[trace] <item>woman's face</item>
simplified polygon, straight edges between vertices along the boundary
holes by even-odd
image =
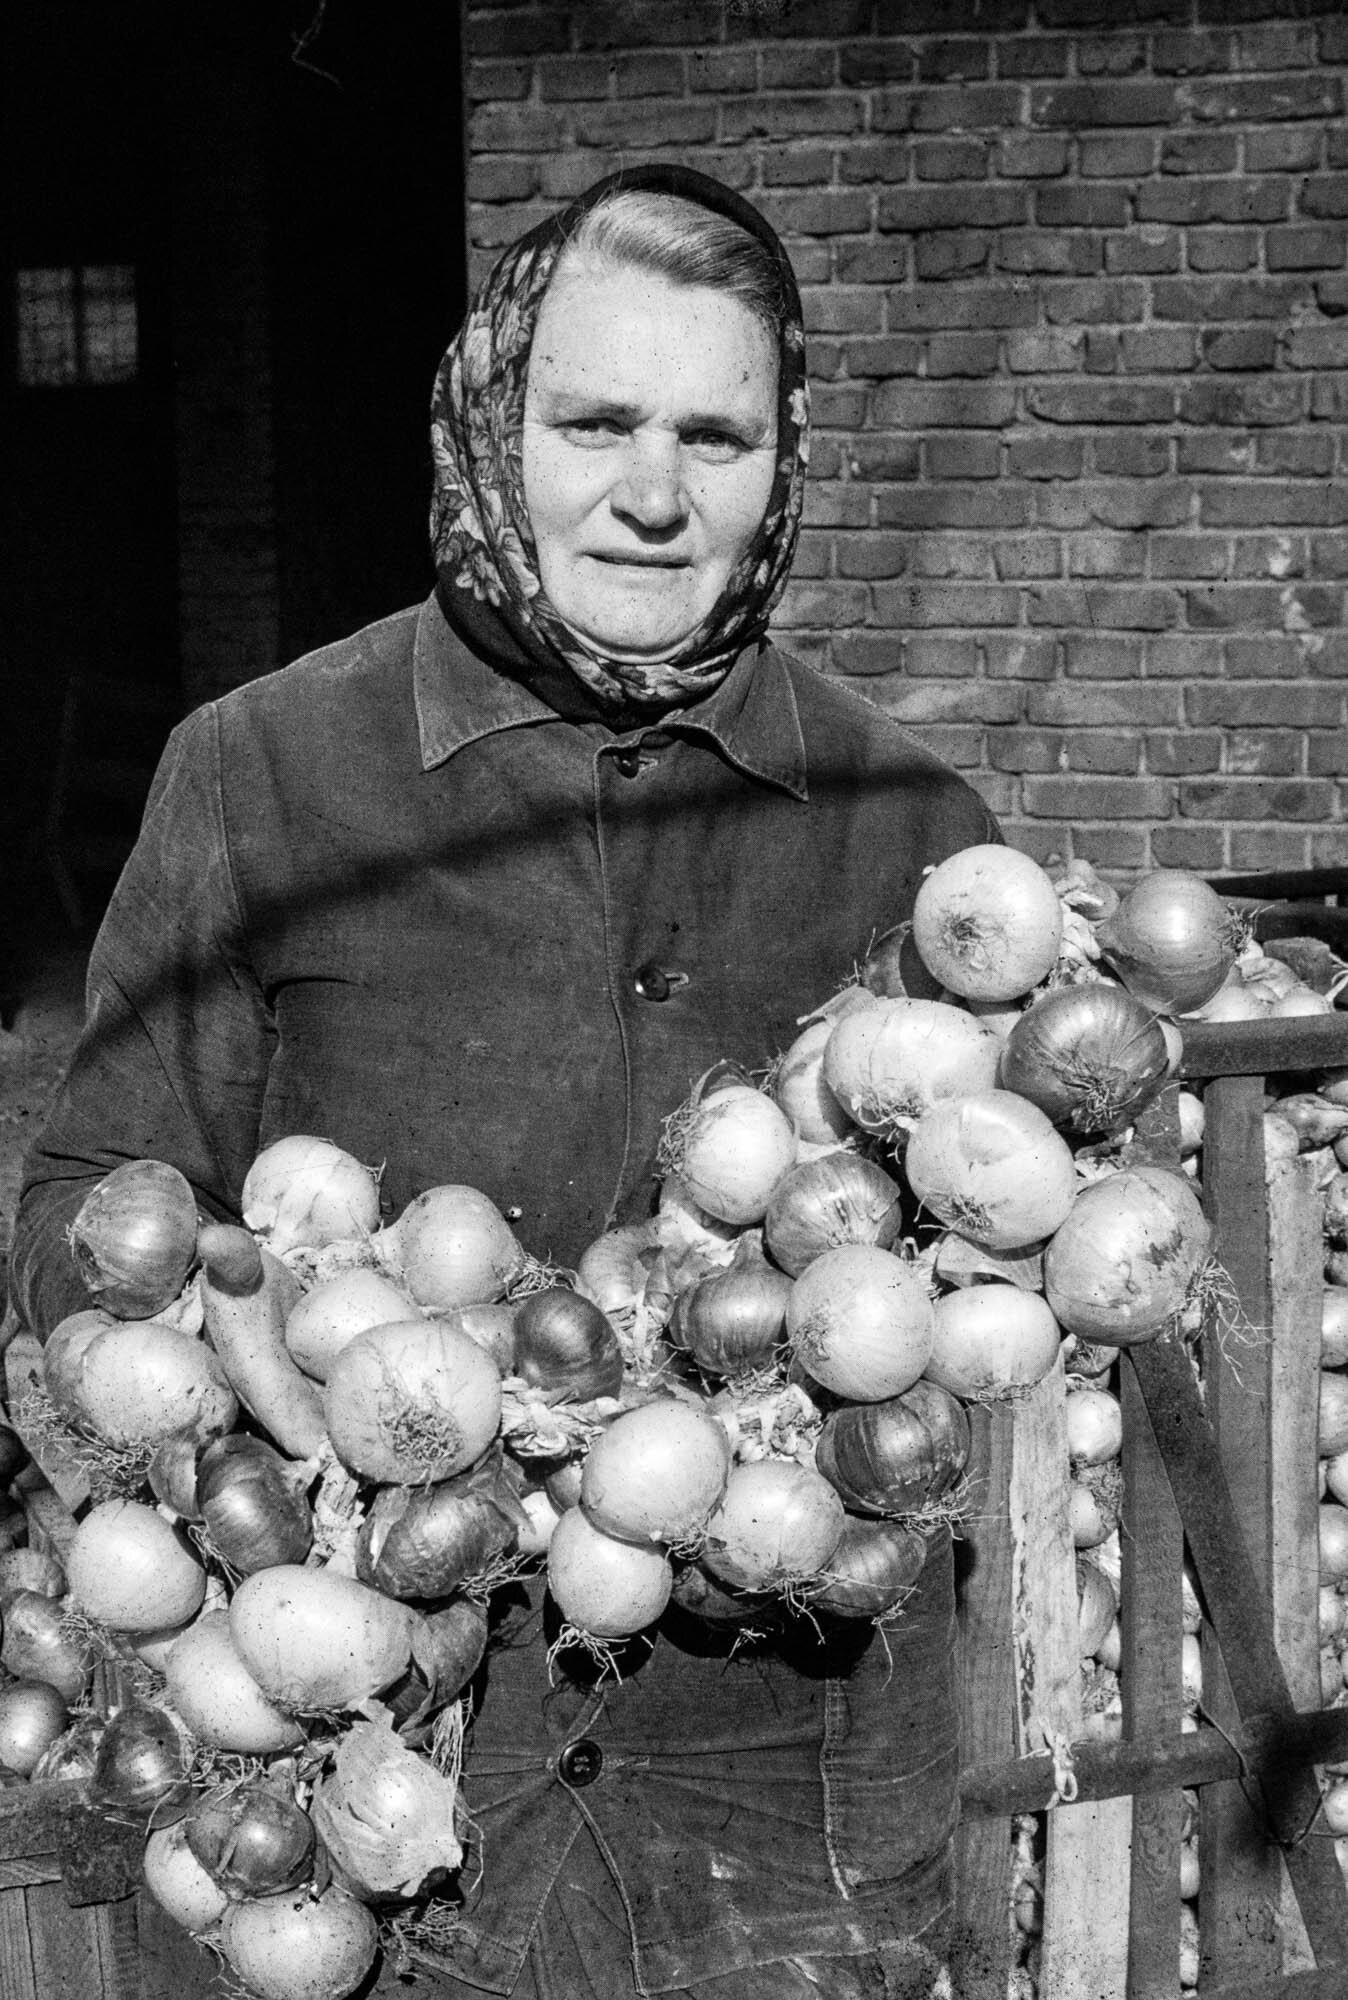
[[[677,285],[637,267],[581,264],[563,256],[542,305],[530,354],[523,436],[524,495],[536,543],[541,584],[555,610],[578,636],[612,657],[636,661],[665,659],[708,615],[763,519],[773,480],[776,446],[777,356],[768,328],[737,299],[708,288]]]

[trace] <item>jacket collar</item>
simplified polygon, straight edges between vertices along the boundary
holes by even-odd
[[[745,649],[718,688],[694,705],[653,716],[649,722],[614,735],[615,741],[639,738],[647,729],[709,737],[736,767],[803,800],[808,796],[805,746],[793,683],[784,658],[771,644]],[[476,657],[451,628],[433,593],[418,613],[413,660],[413,686],[423,770],[435,768],[475,741],[510,728],[563,721],[556,711],[524,685]]]

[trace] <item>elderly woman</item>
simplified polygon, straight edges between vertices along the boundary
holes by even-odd
[[[429,600],[197,711],[175,733],[91,962],[87,1034],[29,1169],[12,1262],[19,1311],[41,1331],[82,1301],[62,1235],[90,1183],[124,1158],[162,1157],[186,1172],[207,1212],[234,1218],[245,1168],[262,1145],[292,1131],[322,1134],[383,1169],[387,1208],[448,1180],[487,1191],[533,1251],[569,1264],[605,1226],[650,1211],[660,1122],[715,1059],[763,1066],[882,929],[906,915],[924,867],[996,832],[972,791],[875,707],[771,645],[765,630],[789,571],[802,506],[808,409],[799,300],[786,254],[755,209],[703,175],[661,167],[613,176],[509,249],[484,286],[437,379],[434,407],[436,589]],[[465,1775],[476,1849],[453,1939],[436,1953],[437,1993],[567,2000],[676,1992],[717,2000],[942,1992],[956,1765],[951,1548],[941,1538],[888,1640],[814,1631],[738,1653],[672,1622],[620,1683],[545,1667],[547,1609],[535,1584],[501,1625],[478,1686]]]

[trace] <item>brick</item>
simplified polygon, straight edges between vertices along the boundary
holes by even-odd
[[[1220,639],[1185,632],[1160,635],[1147,640],[1145,652],[1146,673],[1155,680],[1169,679],[1184,683],[1217,675],[1222,671],[1223,643]]]
[[[838,77],[841,84],[848,87],[863,88],[911,80],[916,73],[916,59],[911,48],[892,40],[857,40],[844,43],[838,51]]]
[[[1234,379],[1220,378],[1201,379],[1182,385],[1179,392],[1179,414],[1181,421],[1201,425],[1229,425],[1242,427],[1295,424],[1303,418],[1306,406],[1306,384],[1295,377],[1266,374]]]
[[[1265,239],[1266,264],[1269,270],[1298,270],[1341,267],[1348,252],[1348,228],[1326,226],[1270,228]]]
[[[1002,41],[996,44],[996,69],[1000,79],[1065,76],[1068,68],[1070,43],[1062,37],[1034,36]]]
[[[1136,178],[1148,175],[1153,171],[1158,142],[1152,133],[1106,134],[1086,130],[1079,137],[1079,170],[1084,178]]]
[[[1189,239],[1188,252],[1190,269],[1196,273],[1221,272],[1240,272],[1254,269],[1259,262],[1260,238],[1258,231],[1251,229],[1225,228],[1210,228],[1193,232]]]
[[[1152,860],[1156,866],[1182,868],[1201,873],[1213,873],[1225,867],[1225,837],[1219,829],[1167,825],[1154,831],[1151,840]]]
[[[1182,433],[1177,440],[1177,466],[1182,473],[1241,475],[1255,471],[1255,442],[1253,438],[1219,433]]]
[[[1303,739],[1300,733],[1288,730],[1251,731],[1246,730],[1233,735],[1227,740],[1226,769],[1232,775],[1262,777],[1299,776],[1303,767]]]
[[[865,426],[870,392],[863,384],[815,384],[811,399],[812,422],[823,430],[828,428],[852,430]]]
[[[1119,341],[1120,365],[1126,373],[1183,373],[1195,368],[1198,356],[1198,336],[1193,328],[1167,327],[1124,328]]]
[[[877,496],[878,519],[885,526],[915,529],[1006,529],[1029,526],[1030,513],[1027,495],[996,481],[962,486],[952,482],[897,489]]]
[[[1147,289],[1140,280],[1123,278],[1047,284],[1043,289],[1043,312],[1049,323],[1075,325],[1132,323],[1142,321],[1147,309]]]
[[[850,338],[841,343],[841,352],[845,360],[848,375],[854,378],[874,377],[917,376],[924,366],[924,342],[908,335],[892,335],[879,338]]]
[[[1069,83],[1031,86],[1029,124],[1038,127],[1062,126],[1097,131],[1103,127],[1169,126],[1178,122],[1175,89],[1167,84],[1123,81],[1104,84]]]
[[[973,84],[930,87],[916,92],[912,115],[914,130],[945,133],[955,130],[986,129],[996,132],[1020,123],[1021,88],[1013,84]]]
[[[985,377],[997,373],[999,342],[994,332],[973,333],[945,333],[933,335],[927,343],[926,370],[929,377]]]
[[[824,582],[799,584],[792,582],[787,585],[778,616],[784,625],[812,627],[845,625],[865,622],[869,609],[869,592],[866,584],[858,582]]]
[[[1343,83],[1340,77],[1327,74],[1311,74],[1274,81],[1268,78],[1191,83],[1183,87],[1183,104],[1190,117],[1202,123],[1279,123],[1289,120],[1336,117],[1343,110]]]
[[[1312,26],[1283,24],[1239,29],[1235,37],[1235,67],[1245,71],[1262,71],[1289,69],[1314,69],[1318,60],[1316,33]]]
[[[1002,135],[997,142],[996,165],[998,174],[1007,179],[1043,179],[1061,176],[1068,171],[1070,152],[1068,139],[1058,135],[1015,132]]]
[[[926,535],[912,538],[910,570],[913,576],[948,581],[991,582],[996,575],[991,549],[988,543],[962,532],[956,535]]]
[[[1118,730],[1105,732],[1089,731],[1070,733],[1066,739],[1065,767],[1069,770],[1086,774],[1127,776],[1140,773],[1143,762],[1143,744],[1141,736]]]
[[[1164,820],[1170,813],[1172,802],[1170,784],[1155,778],[1025,777],[1025,809],[1037,816],[1078,820],[1088,816],[1106,822],[1118,819]]]
[[[514,159],[503,156],[486,156],[470,159],[467,170],[467,193],[470,201],[509,202],[526,200],[539,189],[539,163],[530,159]]]
[[[838,534],[834,539],[838,576],[845,578],[872,579],[901,576],[907,567],[908,541],[905,536],[874,531]]]
[[[1016,625],[1019,613],[1019,592],[1013,588],[967,584],[959,585],[875,584],[876,622],[893,628],[965,626],[975,628]]]
[[[551,106],[511,103],[486,106],[473,111],[469,120],[469,147],[471,153],[512,152],[539,152],[562,147],[566,136],[566,114]]]
[[[1348,729],[1314,733],[1307,739],[1307,775],[1340,778],[1348,767]]]
[[[1348,522],[1348,485],[1332,485],[1314,481],[1283,481],[1270,479],[1200,488],[1200,517],[1205,527],[1336,526]]]
[[[918,141],[913,148],[914,173],[919,181],[964,182],[985,178],[988,171],[990,148],[988,140],[980,137],[927,140]]]
[[[470,13],[464,25],[464,46],[468,57],[501,57],[542,55],[567,49],[570,25],[566,15],[551,7],[529,7],[507,12],[483,13],[480,9]]]
[[[930,478],[943,481],[954,481],[966,479],[986,480],[998,478],[1001,472],[1001,438],[999,433],[953,432],[934,434],[926,440],[926,468]]]
[[[1081,368],[1084,349],[1084,335],[1080,329],[1036,328],[1010,331],[1005,342],[1005,358],[1008,369],[1015,374],[1040,374],[1073,372]]]
[[[1084,446],[1080,440],[1066,436],[1046,434],[1011,437],[1008,443],[1007,470],[1014,477],[1038,480],[1074,480],[1079,478],[1084,460]]]
[[[1326,478],[1332,473],[1334,462],[1334,439],[1322,434],[1282,433],[1276,432],[1260,432],[1254,441],[1255,465],[1260,472],[1297,475],[1315,478]]]
[[[1246,170],[1253,173],[1285,171],[1294,172],[1313,169],[1320,164],[1322,138],[1319,129],[1298,126],[1276,127],[1246,132],[1244,142],[1244,162]]]
[[[1313,176],[1303,181],[1298,189],[1297,208],[1300,215],[1318,218],[1342,218],[1348,216],[1348,174]]]
[[[1146,546],[1140,537],[1103,533],[1073,536],[1067,544],[1067,574],[1073,577],[1141,576],[1145,571]]]
[[[1176,319],[1201,324],[1214,321],[1266,319],[1291,320],[1310,297],[1307,286],[1295,280],[1270,281],[1233,278],[1176,279],[1159,279],[1152,289],[1153,315],[1162,320]]]
[[[852,134],[863,129],[862,99],[853,93],[841,91],[754,97],[727,101],[721,106],[722,138],[735,141],[757,136],[771,139],[822,133]]]
[[[1348,418],[1348,377],[1320,378],[1313,383],[1310,410],[1311,416],[1316,419],[1341,420]]]
[[[1179,784],[1177,800],[1179,813],[1187,819],[1324,821],[1334,814],[1335,786],[1323,779],[1272,780],[1225,778],[1221,779],[1196,779]]]
[[[990,633],[983,637],[983,651],[986,674],[997,678],[1021,681],[1052,679],[1057,671],[1057,642],[1052,634],[1031,634],[1020,630],[1013,632]]]
[[[904,646],[904,666],[909,673],[922,677],[962,679],[977,673],[977,640],[936,634],[917,634],[906,639]],[[972,715],[993,722],[1015,719],[1020,710],[1019,694],[988,688],[982,688],[971,694],[954,690],[943,709],[944,719],[963,719]]]
[[[1163,174],[1175,175],[1228,173],[1236,170],[1240,163],[1237,134],[1220,131],[1173,132],[1162,141],[1158,165]]]
[[[843,482],[820,482],[812,478],[806,485],[803,518],[809,525],[857,528],[868,527],[871,517],[871,496],[868,488]]]
[[[1284,178],[1255,178],[1243,175],[1224,179],[1198,178],[1160,181],[1139,188],[1135,199],[1139,221],[1183,224],[1280,222],[1290,214],[1291,182]]]
[[[1123,188],[1104,184],[1044,186],[1035,190],[1034,201],[1035,221],[1043,228],[1123,228],[1132,220],[1130,193]]]
[[[830,88],[837,78],[838,62],[836,47],[829,45],[796,46],[764,47],[760,57],[760,88],[767,90],[809,90]]]
[[[1032,384],[1026,391],[1026,407],[1032,414],[1047,422],[1074,424],[1141,424],[1170,422],[1174,413],[1175,392],[1167,385],[1146,385],[1139,383],[1074,381]]]
[[[1150,275],[1176,272],[1181,268],[1182,239],[1178,231],[1153,224],[1137,225],[1120,235],[1106,237],[1103,246],[1105,271],[1111,275],[1145,274]]]
[[[1121,431],[1116,435],[1103,434],[1093,438],[1091,446],[1093,469],[1098,474],[1129,479],[1160,479],[1171,471],[1171,446],[1168,437]],[[1153,509],[1163,503],[1155,496],[1137,495],[1137,504]]]
[[[1343,637],[1328,638],[1323,635],[1316,635],[1311,642],[1303,641],[1309,651],[1313,646],[1314,669],[1319,675],[1340,677],[1348,676],[1348,640]]]
[[[1063,547],[1056,537],[1044,535],[999,540],[994,553],[994,566],[997,577],[1003,581],[1024,581],[1057,578],[1063,574]]]
[[[1181,688],[1164,685],[1154,685],[1131,676],[1115,684],[1093,677],[1086,685],[1070,681],[1029,688],[1026,699],[1026,718],[1032,724],[1072,728],[1095,727],[1152,728],[1179,727],[1183,721]]]
[[[576,46],[582,50],[673,45],[702,46],[720,40],[721,0],[586,0],[585,6],[574,9],[573,24]]]
[[[551,204],[535,203],[481,211],[474,219],[472,238],[475,245],[495,249],[514,242],[519,236],[551,216],[554,211]]]
[[[1243,629],[1248,631],[1263,628],[1278,630],[1284,625],[1285,600],[1278,586],[1246,583],[1196,585],[1183,593],[1188,624],[1195,630]]]
[[[1317,368],[1321,369],[1348,367],[1348,325],[1311,325],[1297,326],[1286,336],[1283,347],[1284,358],[1290,367],[1298,369]]]
[[[1319,577],[1348,578],[1348,538],[1338,534],[1326,536],[1314,536],[1310,538],[1309,555],[1312,574]]]
[[[914,245],[914,270],[920,280],[941,280],[961,278],[986,267],[993,240],[990,235],[972,231],[961,231],[918,236]]]
[[[844,183],[871,182],[891,183],[908,179],[910,164],[910,150],[906,141],[893,135],[881,138],[852,143],[839,148],[836,154],[838,177]]]
[[[1159,534],[1151,537],[1149,551],[1150,572],[1155,581],[1183,579],[1214,580],[1226,576],[1230,566],[1230,550],[1224,537],[1199,535],[1190,532],[1181,534]]]
[[[1147,50],[1145,41],[1139,36],[1111,34],[1107,36],[1078,38],[1075,46],[1077,71],[1082,76],[1121,76],[1137,74],[1146,67]]]
[[[611,103],[577,105],[571,114],[576,140],[581,145],[604,147],[638,146],[652,148],[712,141],[716,136],[717,106],[709,101],[654,100],[640,103]]]
[[[466,100],[470,105],[499,101],[518,101],[528,97],[533,86],[533,65],[528,62],[488,61],[478,60],[468,65],[465,87]]]
[[[888,435],[872,432],[848,445],[848,467],[854,478],[888,480],[914,480],[920,475],[920,440],[910,435]]]
[[[1315,286],[1315,298],[1320,310],[1328,316],[1340,316],[1348,312],[1348,274],[1318,279]]]
[[[982,766],[984,733],[980,727],[973,725],[924,725],[919,732],[925,747],[951,767],[960,770],[976,771]]]
[[[917,429],[951,426],[984,429],[1009,425],[1015,417],[1015,389],[1010,384],[937,384],[901,383],[881,386],[874,394],[872,418],[878,426]]]
[[[1232,547],[1229,572],[1233,580],[1276,578],[1281,581],[1306,575],[1309,546],[1304,538],[1274,532],[1235,537]]]
[[[915,92],[904,90],[882,90],[872,95],[870,125],[872,131],[884,133],[908,132],[912,130],[917,99]]]
[[[724,9],[727,31],[751,35],[806,39],[836,36],[840,40],[852,34],[865,33],[872,11],[866,0],[729,0],[729,5]]]
[[[1152,45],[1152,65],[1158,74],[1191,75],[1225,71],[1231,67],[1232,48],[1229,35],[1212,32],[1157,34]]]
[[[1153,775],[1171,777],[1219,771],[1223,740],[1219,732],[1186,729],[1182,731],[1162,730],[1148,733],[1145,739],[1146,766]]]
[[[841,285],[802,288],[802,300],[807,334],[834,332],[865,334],[879,331],[883,323],[882,299],[873,289],[860,287],[848,288]]]
[[[1248,830],[1233,829],[1229,837],[1231,868],[1245,872],[1301,869],[1311,865],[1313,842],[1309,853],[1305,835],[1287,829],[1262,827]]]
[[[1064,759],[1063,739],[1060,734],[1019,728],[990,731],[987,740],[987,760],[993,769],[1011,772],[1049,773],[1057,770]]]
[[[1321,25],[1320,59],[1327,62],[1348,60],[1348,18],[1341,14]]]
[[[1120,349],[1118,332],[1098,328],[1094,328],[1087,331],[1085,338],[1085,366],[1088,373],[1097,375],[1117,373]]]
[[[925,81],[977,80],[987,78],[991,68],[991,45],[985,37],[931,41],[923,45],[918,55],[918,76]]]
[[[987,327],[1012,328],[1035,324],[1039,310],[1032,288],[1022,281],[1008,282],[995,280],[926,290],[908,288],[893,292],[890,305],[891,323],[912,330],[938,330]]]
[[[855,631],[838,633],[832,644],[833,664],[839,673],[846,676],[870,676],[895,675],[901,665],[901,646],[893,634]]]
[[[755,51],[735,48],[704,48],[694,48],[690,53],[687,74],[689,88],[694,92],[717,93],[736,93],[752,91],[757,87],[757,57]]]
[[[793,581],[826,578],[832,574],[832,544],[830,536],[820,530],[804,529],[801,534],[793,560],[791,573]]]
[[[878,0],[875,25],[880,34],[913,35],[927,33],[1001,33],[1025,28],[1029,22],[1030,0]]]
[[[969,180],[938,188],[926,187],[886,189],[879,197],[877,215],[878,225],[882,231],[916,231],[1002,228],[1025,220],[1029,212],[1029,194],[1025,188]]]
[[[611,69],[617,94],[621,97],[641,96],[650,97],[668,95],[682,96],[686,87],[688,61],[683,53],[646,51],[639,54],[621,54],[611,59]]]
[[[1068,585],[1059,590],[1046,589],[1030,594],[1029,615],[1031,624],[1082,625],[1121,631],[1159,631],[1174,625],[1180,616],[1177,594],[1171,590],[1139,585],[1101,583]]]
[[[840,244],[836,253],[835,274],[839,284],[904,284],[908,276],[908,244],[904,238],[892,238],[880,243]]]
[[[995,264],[998,269],[1033,274],[1040,273],[1058,276],[1087,276],[1102,268],[1102,251],[1098,238],[1080,232],[1004,231],[996,241]]]
[[[1270,370],[1276,358],[1277,338],[1274,329],[1266,325],[1248,327],[1224,327],[1202,331],[1200,345],[1203,361],[1215,370]]]
[[[872,200],[868,193],[847,191],[815,190],[808,192],[760,195],[755,204],[773,227],[783,234],[814,236],[864,232],[870,229]]]

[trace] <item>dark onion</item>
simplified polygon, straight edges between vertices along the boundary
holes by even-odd
[[[911,922],[905,921],[893,927],[876,939],[860,968],[860,983],[877,998],[908,997],[939,999],[944,989],[924,963],[913,942]]]
[[[502,1376],[515,1372],[515,1306],[503,1301],[443,1309],[432,1314],[439,1322],[465,1332],[493,1357]]]
[[[111,1716],[99,1741],[90,1788],[90,1801],[101,1807],[116,1807],[135,1814],[165,1815],[182,1805],[191,1793],[185,1767],[183,1739],[172,1716],[151,1704],[132,1700]]]
[[[460,1597],[421,1618],[413,1633],[411,1664],[406,1674],[379,1698],[390,1711],[393,1726],[409,1747],[421,1748],[429,1741],[438,1711],[462,1693],[485,1656],[489,1633],[486,1607],[474,1599]]]
[[[1197,875],[1179,869],[1157,869],[1140,878],[1096,932],[1105,957],[1114,972],[1140,1000],[1159,1011],[1183,1014],[1206,1004],[1222,985],[1236,958],[1240,940],[1240,920],[1223,898]]]
[[[1012,1025],[1000,1058],[999,1084],[1036,1104],[1056,1125],[1077,1133],[1107,1133],[1128,1122],[1162,1087],[1170,1070],[1166,1037],[1154,1012],[1125,989],[1100,982],[1062,987],[1039,997]]]
[[[523,1298],[515,1310],[516,1373],[545,1394],[578,1402],[617,1394],[622,1382],[623,1356],[615,1331],[604,1313],[593,1303],[567,1287],[555,1284]]]
[[[717,1629],[736,1630],[775,1622],[781,1612],[781,1599],[773,1593],[741,1591],[718,1579],[695,1560],[676,1570],[670,1598],[671,1605]]]
[[[135,1160],[115,1168],[94,1187],[77,1212],[68,1239],[79,1276],[91,1297],[120,1319],[150,1318],[170,1303],[181,1290],[195,1258],[198,1221],[195,1198],[188,1182],[176,1167],[154,1160]]]
[[[911,1590],[925,1562],[928,1544],[923,1534],[898,1522],[848,1515],[841,1539],[819,1579],[809,1585],[807,1599],[810,1611],[824,1610],[842,1617],[877,1619],[896,1609]]]
[[[306,1812],[266,1780],[252,1780],[231,1790],[212,1794],[192,1807],[186,1822],[185,1837],[193,1856],[232,1901],[274,1894],[297,1886],[311,1875],[315,1852],[315,1831]]]
[[[197,1462],[200,1440],[186,1432],[175,1432],[159,1444],[147,1468],[147,1479],[157,1499],[185,1520],[201,1521],[197,1488]]]
[[[792,1290],[791,1279],[771,1266],[763,1256],[754,1233],[747,1234],[738,1241],[730,1265],[710,1272],[677,1296],[670,1332],[675,1342],[689,1351],[702,1369],[729,1377],[765,1365],[785,1338],[786,1303]]]
[[[900,1187],[882,1168],[852,1152],[841,1150],[798,1163],[783,1177],[770,1200],[764,1224],[764,1236],[770,1255],[793,1278],[822,1252],[845,1245],[869,1244],[888,1249],[897,1239],[901,1230]]]
[[[69,1704],[77,1701],[84,1692],[92,1672],[93,1654],[89,1644],[64,1629],[64,1602],[29,1588],[13,1592],[4,1603],[3,1643],[0,1647],[0,1665],[21,1679],[34,1679],[51,1684]]]
[[[826,1417],[816,1448],[816,1467],[854,1514],[894,1517],[916,1513],[945,1494],[961,1475],[970,1451],[970,1424],[957,1398],[924,1377],[902,1394],[883,1401],[843,1405]]]
[[[34,1780],[92,1779],[95,1769],[98,1749],[106,1726],[104,1719],[96,1715],[81,1715],[46,1747],[30,1774]]]
[[[480,1465],[445,1482],[423,1487],[389,1486],[379,1490],[357,1540],[357,1576],[363,1582],[399,1600],[446,1597],[513,1547],[524,1512],[502,1472],[499,1445]]]
[[[241,1432],[215,1440],[198,1454],[195,1498],[215,1551],[242,1577],[280,1564],[302,1564],[312,1544],[312,1515],[301,1481],[309,1482],[309,1469],[296,1467],[263,1441]]]
[[[65,1699],[50,1683],[29,1677],[21,1677],[6,1682],[0,1689],[0,1771],[23,1777],[31,1776],[40,1760],[66,1730],[69,1718]]]
[[[0,1487],[7,1486],[29,1461],[29,1454],[21,1438],[0,1416]]]

